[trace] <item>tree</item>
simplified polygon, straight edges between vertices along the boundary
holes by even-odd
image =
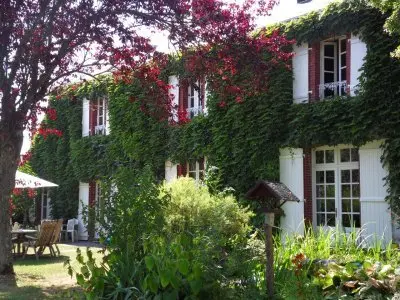
[[[387,19],[385,23],[385,29],[391,34],[393,34],[400,35],[400,2],[397,0],[371,0],[372,5],[377,8],[381,10],[382,12],[390,14]],[[400,58],[400,44],[395,51],[391,54],[395,57]]]
[[[29,128],[34,133],[36,126],[37,112],[47,109],[40,106],[45,97],[57,84],[61,84],[78,73],[92,76],[95,71],[105,65],[115,66],[115,77],[125,79],[129,76],[141,74],[143,80],[154,80],[159,83],[157,76],[148,77],[159,69],[157,64],[165,61],[165,55],[158,54],[147,38],[141,35],[143,27],[150,27],[154,30],[167,30],[174,45],[184,53],[190,53],[187,65],[193,74],[208,73],[211,79],[216,77],[223,78],[224,83],[219,92],[235,95],[238,103],[242,94],[253,89],[251,79],[245,87],[236,86],[232,79],[235,74],[248,66],[239,64],[238,57],[247,57],[246,63],[253,68],[257,83],[265,82],[270,68],[268,64],[258,64],[257,59],[261,54],[261,49],[267,49],[274,54],[276,60],[286,60],[291,57],[280,49],[290,43],[276,32],[271,36],[263,33],[251,38],[250,33],[255,29],[254,16],[269,13],[277,0],[246,0],[243,5],[227,4],[219,0],[11,0],[0,2],[0,88],[1,96],[0,121],[0,274],[12,273],[11,239],[9,217],[9,197],[13,189],[23,137],[23,130]],[[41,127],[37,132],[44,135],[60,133],[49,128]],[[231,44],[242,46],[242,51],[232,51]],[[218,58],[206,56],[210,51],[214,51]],[[156,66],[150,67],[145,63],[151,60],[155,62]],[[167,96],[166,83],[160,84]],[[199,58],[205,58],[206,64],[199,63]]]

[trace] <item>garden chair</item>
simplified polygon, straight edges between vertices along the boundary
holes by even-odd
[[[67,242],[68,238],[68,233],[71,233],[71,238],[72,242],[75,242],[75,237],[78,237],[78,232],[75,228],[75,225],[78,225],[78,220],[76,219],[71,219],[67,221],[67,225],[66,230],[63,230],[63,231],[65,234],[65,239]]]
[[[63,219],[59,219],[56,221],[52,221],[56,224],[54,229],[52,238],[49,244],[49,248],[52,255],[55,256],[56,256],[56,252],[53,247],[53,245],[56,249],[59,256],[60,255],[60,251],[58,245],[57,245],[61,238],[61,234],[63,223]]]
[[[56,222],[43,222],[37,239],[31,239],[25,242],[24,245],[24,251],[23,258],[25,258],[27,252],[30,246],[34,249],[35,257],[36,255],[36,260],[38,260],[40,255],[42,255],[46,247],[50,247],[50,243],[52,240],[54,231],[57,224]],[[51,249],[50,252],[52,251]]]

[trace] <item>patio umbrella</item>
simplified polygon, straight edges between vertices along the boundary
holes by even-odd
[[[33,188],[52,187],[57,187],[58,185],[35,176],[21,172],[22,171],[17,171],[16,173],[15,184],[15,188]]]

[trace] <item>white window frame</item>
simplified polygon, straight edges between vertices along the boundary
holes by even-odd
[[[97,106],[96,113],[96,119],[95,134],[98,135],[105,135],[106,127],[106,107],[107,103],[106,98],[102,97],[98,98],[96,102]]]
[[[203,113],[203,109],[202,100],[204,101],[204,99],[201,100],[201,93],[202,93],[201,89],[201,85],[200,81],[198,81],[194,84],[189,84],[188,87],[187,108],[188,115],[190,119],[202,113]],[[199,90],[196,90],[195,85],[199,86]]]
[[[189,160],[186,165],[187,169],[187,175],[192,178],[196,180],[198,182],[204,179],[206,166],[206,161],[207,160],[203,159],[203,169],[200,168],[201,166],[200,162],[197,160],[193,163],[195,163],[195,169],[191,169],[191,163]]]
[[[321,42],[320,51],[320,83],[319,87],[320,99],[327,99],[331,97],[325,97],[325,89],[328,88],[334,92],[334,96],[342,96],[347,94],[347,82],[348,78],[345,80],[342,79],[341,71],[348,68],[346,59],[346,63],[342,68],[341,62],[342,62],[341,58],[343,53],[347,59],[347,49],[350,45],[347,45],[347,36],[340,36],[340,37],[329,39]],[[325,83],[324,73],[333,73],[330,71],[325,71],[325,58],[331,59],[331,56],[325,56],[325,45],[334,45],[334,81],[331,83]],[[346,44],[346,49],[344,52],[341,48],[341,42],[344,40]]]
[[[316,178],[316,171],[329,171],[333,170],[335,175],[335,180],[334,184],[335,188],[335,225],[342,227],[342,214],[349,214],[349,212],[342,213],[342,193],[341,170],[360,170],[359,157],[358,161],[342,162],[340,160],[340,150],[347,149],[357,149],[351,145],[340,145],[336,147],[327,147],[329,146],[315,148],[312,152],[312,180],[313,222],[314,228],[318,228],[317,221],[317,204],[316,185],[317,187]],[[330,163],[316,164],[316,151],[325,151],[328,150],[334,150],[334,162]],[[362,226],[361,221],[361,212],[352,213],[353,205],[351,205],[351,214],[360,214],[360,226]],[[350,182],[349,185],[353,184],[358,185],[361,190],[360,182]],[[345,232],[349,232],[352,228],[350,227],[344,227]],[[329,228],[329,226],[321,226],[324,228]],[[357,200],[360,201],[360,194]],[[349,197],[353,200],[354,197]],[[325,212],[327,211],[325,205]],[[360,172],[359,175],[360,178]]]
[[[49,203],[51,198],[49,196],[50,194],[48,189],[44,187],[41,196],[41,220],[46,219],[48,219],[50,214],[50,207]],[[46,214],[44,216],[44,210],[46,210]]]

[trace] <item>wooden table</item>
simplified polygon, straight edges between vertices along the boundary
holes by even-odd
[[[16,229],[18,230],[13,230],[11,231],[12,235],[17,235],[16,240],[13,241],[16,243],[17,243],[17,254],[20,255],[21,255],[21,243],[22,243],[27,240],[26,238],[26,234],[30,234],[37,233],[37,230],[31,229]]]

